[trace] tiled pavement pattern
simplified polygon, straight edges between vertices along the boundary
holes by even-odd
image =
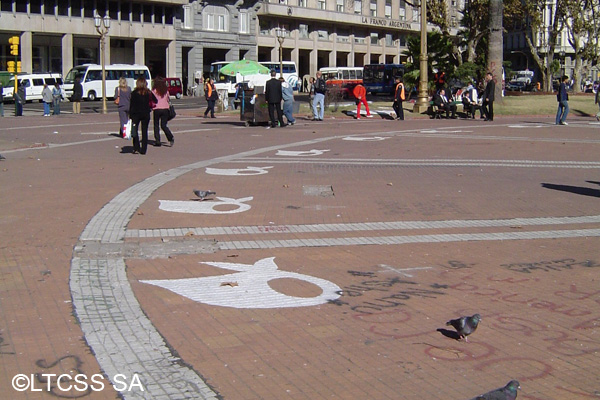
[[[205,167],[241,163],[300,165],[315,164],[315,159],[297,158],[293,162],[258,156],[286,148],[337,147],[336,124],[328,136],[305,140],[286,139],[284,144],[267,146],[175,166],[127,188],[111,200],[88,222],[75,248],[70,271],[70,286],[74,308],[86,340],[105,375],[139,373],[146,392],[121,392],[125,399],[284,399],[332,398],[409,399],[466,398],[506,383],[511,377],[519,378],[525,388],[518,398],[537,400],[557,398],[595,398],[600,393],[595,366],[600,345],[597,335],[599,293],[596,289],[600,208],[587,197],[569,212],[560,211],[569,201],[541,205],[542,212],[522,204],[514,214],[532,216],[509,218],[500,217],[447,219],[383,217],[372,223],[373,215],[360,212],[341,223],[334,223],[338,202],[323,207],[323,222],[298,223],[296,216],[284,224],[269,224],[241,214],[225,225],[213,216],[202,218],[203,226],[185,223],[186,217],[165,218],[156,210],[154,199],[166,195],[163,188],[180,181],[188,193],[193,177]],[[277,256],[279,268],[333,280],[342,287],[345,295],[331,304],[308,309],[263,312],[207,307],[139,283],[143,279],[166,279],[215,273],[201,264],[218,260],[250,263],[268,256]],[[340,166],[392,164],[396,167],[467,168],[543,168],[568,178],[568,170],[593,171],[591,175],[575,173],[577,178],[592,176],[600,163],[577,158],[591,154],[582,149],[580,154],[546,154],[538,159],[421,158],[320,158],[318,165],[330,163]],[[598,146],[600,141],[586,134],[566,139],[563,132],[542,137],[530,133],[513,136],[504,134],[445,133],[438,125],[435,132],[374,130],[368,134],[404,138],[494,142],[513,141],[544,144]],[[448,317],[475,311],[484,313],[484,323],[468,345],[454,342],[436,332]],[[174,252],[128,258],[136,249],[159,241]],[[314,288],[289,283],[277,288],[291,295],[314,297]],[[175,246],[168,238],[194,244],[195,250]],[[270,203],[254,205],[258,214],[272,206],[274,214],[281,213]],[[175,190],[169,198],[188,198]],[[539,217],[552,208],[554,215]],[[352,183],[363,180],[348,176]]]

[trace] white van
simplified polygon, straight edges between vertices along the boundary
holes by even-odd
[[[61,74],[57,73],[41,73],[39,74],[18,74],[17,78],[20,85],[24,85],[26,92],[26,101],[30,101],[37,100],[42,101],[42,91],[45,83],[52,87],[58,82],[62,89],[63,82]],[[13,99],[14,86],[15,82],[13,76],[7,85],[3,90],[4,99]]]
[[[76,78],[79,77],[83,88],[83,98],[93,101],[102,97],[102,66],[95,64],[85,64],[72,68],[65,77],[64,88],[67,97],[71,98],[73,94],[73,85]],[[115,88],[118,86],[120,77],[125,77],[132,90],[135,89],[135,80],[141,76],[147,80],[150,87],[151,76],[148,67],[141,65],[117,64],[105,65],[106,98],[114,98]]]

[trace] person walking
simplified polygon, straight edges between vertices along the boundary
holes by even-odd
[[[595,105],[596,103],[599,107],[600,108],[600,89],[599,87],[596,91],[595,98]],[[597,121],[600,121],[600,109],[599,111],[597,114],[596,112],[596,117]]]
[[[53,115],[60,115],[60,103],[62,100],[62,93],[59,82],[56,82],[54,88],[52,89],[53,103]]]
[[[146,154],[148,138],[148,128],[151,110],[150,101],[156,103],[157,100],[152,92],[148,89],[147,82],[142,76],[136,80],[136,88],[131,94],[129,111],[129,115],[132,121],[132,136],[134,148],[134,153]],[[141,146],[138,134],[138,128],[141,122],[142,128],[142,133]]]
[[[396,84],[395,89],[395,93],[394,97],[393,108],[396,114],[396,120],[404,120],[403,102],[406,98],[405,89],[402,78],[397,76],[395,79]]]
[[[284,81],[283,78],[279,78],[284,82],[282,82],[283,111],[284,116],[285,115],[288,124],[294,125],[296,120],[293,116],[294,98],[294,93],[293,89],[289,83]]]
[[[160,129],[162,129],[166,136],[172,148],[174,144],[174,137],[167,124],[169,117],[170,100],[168,90],[165,79],[158,76],[154,81],[152,93],[158,100],[153,112],[154,130],[154,137],[155,139],[154,146],[161,147],[160,133]]]
[[[43,116],[45,117],[50,116],[50,107],[52,103],[53,105],[53,96],[52,89],[47,85],[49,84],[44,84],[42,92],[42,97],[44,112]]]
[[[495,84],[492,73],[488,72],[485,78],[486,84],[482,98],[483,98],[482,105],[482,112],[484,116],[484,121],[493,121],[494,114],[493,107],[493,103],[495,99]]]
[[[204,118],[207,118],[208,113],[210,112],[212,118],[216,118],[214,113],[215,103],[218,98],[218,95],[212,78],[207,78],[205,86],[205,97],[208,103],[207,107],[204,113]]]
[[[309,79],[309,83],[307,89],[307,90],[309,94],[309,109],[311,110],[313,109],[314,99],[314,93],[315,95],[314,88],[315,79],[314,77],[310,77]]]
[[[17,91],[13,93],[13,97],[16,105],[16,116],[23,116],[23,107],[26,102],[26,92],[25,88],[22,83],[17,80]]]
[[[281,102],[283,98],[282,91],[282,82],[276,78],[276,71],[271,69],[271,79],[266,82],[265,87],[265,100],[268,104],[268,109],[270,120],[270,127],[277,127],[279,122],[279,127],[285,127],[286,125],[283,120],[283,113],[281,107]],[[275,111],[277,114],[277,120],[275,117]]]
[[[4,104],[3,89],[3,85],[1,81],[0,82],[0,117],[4,117]]]
[[[82,85],[80,81],[80,77],[76,77],[74,82],[73,89],[73,94],[71,98],[71,102],[73,103],[73,114],[80,114],[81,112],[81,102],[83,95],[83,89]]]
[[[569,77],[565,75],[562,76],[557,95],[558,106],[557,113],[555,121],[556,125],[569,125],[566,121],[567,116],[569,111],[568,97],[567,88],[567,84]]]
[[[372,118],[366,98],[366,90],[363,85],[359,83],[353,89],[353,94],[356,99],[357,109],[356,115],[356,119],[361,119],[361,104],[364,104],[366,111],[366,118]]]
[[[316,76],[315,82],[313,86],[314,88],[313,111],[313,121],[323,121],[324,115],[324,104],[325,96],[327,89],[325,81],[322,77],[321,71],[317,71]]]
[[[128,121],[130,117],[129,118],[130,101],[132,92],[129,86],[125,77],[120,77],[118,86],[115,88],[114,101],[116,105],[117,103],[117,108],[119,116],[119,120],[120,126],[119,131],[123,137],[124,128]]]

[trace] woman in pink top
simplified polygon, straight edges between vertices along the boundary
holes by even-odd
[[[169,109],[170,103],[168,90],[165,79],[158,76],[154,81],[152,93],[154,94],[158,101],[154,109],[153,115],[154,125],[154,135],[155,139],[154,146],[161,146],[160,133],[160,127],[163,130],[172,148],[174,144],[174,137],[167,125],[169,114]]]

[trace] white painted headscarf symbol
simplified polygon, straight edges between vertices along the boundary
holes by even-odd
[[[161,287],[197,302],[217,306],[240,308],[258,308],[256,309],[299,307],[319,305],[339,298],[341,294],[341,288],[332,282],[311,276],[292,272],[280,271],[274,261],[274,257],[260,259],[253,265],[233,263],[213,262],[208,262],[204,264],[240,272],[229,274],[206,277],[168,280],[144,280],[140,282]],[[267,284],[270,280],[283,278],[296,279],[308,282],[320,287],[323,291],[320,295],[312,298],[288,296],[273,289]],[[231,285],[222,285],[225,283],[236,283]]]
[[[245,176],[254,175],[267,174],[268,173],[267,169],[273,168],[273,166],[259,167],[255,167],[249,166],[244,169],[225,169],[213,168],[207,167],[205,171],[208,174],[216,175],[235,176]]]
[[[319,150],[313,149],[309,151],[294,151],[278,150],[276,154],[276,155],[281,156],[316,156],[321,155],[326,152],[331,151],[329,150]]]
[[[217,201],[212,201],[208,200],[204,201],[181,201],[159,200],[159,209],[165,211],[181,213],[202,214],[230,214],[243,212],[248,210],[252,207],[244,202],[253,200],[253,197],[248,197],[237,199],[222,197],[216,197]],[[238,208],[222,211],[213,209],[217,206],[226,206],[224,205],[235,206]]]

